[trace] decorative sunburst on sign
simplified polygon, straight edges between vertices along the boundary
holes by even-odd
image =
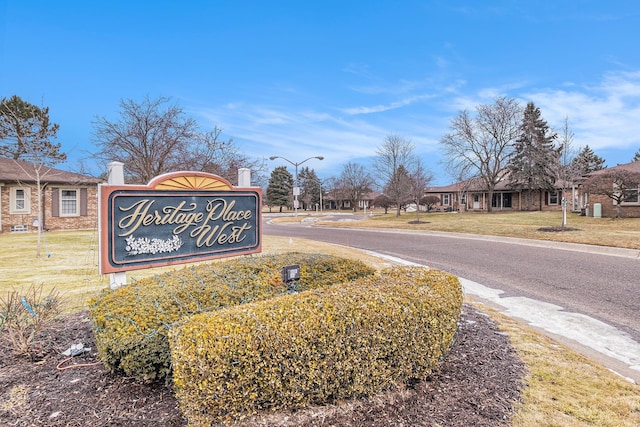
[[[231,188],[231,185],[227,182],[207,176],[195,175],[185,175],[175,176],[175,174],[170,174],[174,175],[159,181],[152,181],[152,187],[156,189],[169,190],[227,190]],[[163,178],[162,176],[158,178]]]

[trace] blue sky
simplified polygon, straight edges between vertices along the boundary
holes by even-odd
[[[296,162],[312,156],[324,156],[324,161],[311,160],[307,163],[322,179],[338,175],[346,161],[368,165],[387,135],[398,135],[411,140],[435,178],[433,185],[447,185],[452,179],[444,170],[439,143],[458,111],[491,102],[497,96],[515,97],[524,104],[532,100],[550,125],[559,128],[568,116],[576,149],[588,145],[611,166],[630,161],[640,146],[640,2],[619,0],[461,1],[366,0],[226,1],[42,1],[0,0],[0,97],[17,95],[32,103],[49,107],[52,119],[61,126],[57,138],[70,157],[65,167],[75,171],[78,160],[94,149],[92,121],[99,115],[117,121],[120,99],[171,97],[206,130],[217,126],[253,159],[280,155]]]

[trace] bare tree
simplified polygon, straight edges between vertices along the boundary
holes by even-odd
[[[480,179],[486,188],[490,200],[492,200],[495,187],[505,176],[515,140],[519,135],[519,131],[522,115],[522,109],[515,99],[501,97],[495,99],[493,104],[481,105],[477,107],[475,117],[467,110],[461,111],[452,121],[450,125],[451,132],[443,136],[440,142],[447,160],[448,169],[457,173],[463,171],[465,175],[470,173]],[[488,210],[492,210],[489,203]]]
[[[264,184],[266,167],[264,160],[251,161],[240,151],[231,138],[226,140],[221,137],[221,129],[214,127],[211,131],[201,132],[195,120],[187,116],[180,107],[169,98],[160,97],[156,99],[145,97],[140,103],[130,100],[122,100],[119,121],[111,121],[104,117],[97,118],[94,122],[94,141],[99,150],[93,156],[105,162],[117,160],[126,164],[127,180],[143,184],[163,173],[180,170],[193,170],[209,172],[222,176],[233,184],[237,184],[237,170],[243,167],[250,168],[254,173],[254,180]]]
[[[377,156],[374,161],[374,166],[379,178],[379,186],[383,188],[385,193],[396,205],[396,216],[400,216],[401,206],[409,200],[413,199],[411,184],[411,176],[418,168],[422,167],[418,158],[414,153],[414,144],[409,140],[397,135],[389,135],[385,139],[381,146],[376,151]]]
[[[628,201],[638,202],[640,197],[638,190],[640,186],[640,172],[625,169],[622,167],[616,167],[599,173],[595,173],[583,183],[583,189],[589,193],[605,195],[613,201],[616,207],[616,218],[621,218],[623,215],[621,207],[623,202]]]
[[[456,188],[457,198],[466,210],[467,204],[467,197],[470,190],[480,181],[474,176],[475,170],[474,171],[469,163],[464,167],[458,167],[458,169],[451,169],[452,166],[448,164],[449,169],[448,171],[456,183]]]
[[[436,207],[439,202],[440,204],[440,197],[433,195],[426,195],[428,196],[423,196],[420,201],[420,203],[425,205],[428,212],[429,211]]]
[[[233,138],[222,139],[222,129],[215,127],[210,131],[201,133],[196,132],[190,143],[178,146],[180,163],[176,164],[175,168],[182,170],[193,170],[206,172],[218,175],[226,179],[234,185],[238,184],[238,168],[248,168],[252,170],[252,180],[256,186],[258,181],[268,182],[266,175],[267,167],[264,160],[250,160],[239,148],[234,142]]]
[[[410,176],[410,192],[412,199],[416,205],[416,221],[420,222],[419,215],[421,201],[425,193],[426,188],[433,179],[433,175],[427,171],[420,160],[418,159]]]
[[[569,126],[568,117],[565,117],[563,125],[559,133],[559,143],[557,147],[557,154],[553,164],[551,165],[551,169],[554,173],[556,186],[560,188],[564,197],[569,189],[573,189],[577,178],[581,175],[577,164],[574,160],[577,154],[577,150],[573,146],[574,135]],[[572,193],[572,209],[576,210],[578,207]]]
[[[350,202],[354,211],[356,211],[360,200],[362,200],[363,195],[371,191],[374,182],[371,176],[367,173],[365,167],[359,164],[351,162],[345,164],[339,178],[339,186],[344,194]]]
[[[341,207],[338,202],[343,197],[340,180],[338,177],[332,176],[324,180],[323,179],[324,188],[326,191],[327,198],[329,201],[329,208],[332,209],[331,201],[333,201],[335,209],[340,209]]]
[[[394,205],[390,198],[383,194],[380,194],[372,201],[373,205],[384,209],[384,213],[387,214],[388,212],[388,208]]]
[[[95,157],[106,162],[119,161],[126,164],[127,177],[137,183],[146,183],[154,177],[169,171],[182,169],[184,154],[197,135],[197,123],[191,118],[187,117],[178,105],[163,97],[151,100],[147,95],[140,104],[130,99],[120,101],[120,121],[109,121],[106,117],[97,118],[93,123],[95,130],[94,140],[98,148]]]

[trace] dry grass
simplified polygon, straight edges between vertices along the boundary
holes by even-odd
[[[81,231],[77,232],[54,232],[46,233],[46,243],[41,246],[41,256],[37,257],[36,235],[32,233],[0,234],[0,292],[15,289],[24,289],[32,284],[44,284],[44,292],[55,288],[69,301],[71,309],[84,308],[88,299],[96,292],[109,286],[109,277],[98,274],[98,246],[97,233],[93,231]],[[275,253],[289,251],[330,253],[348,258],[356,258],[376,267],[388,267],[389,263],[378,258],[340,246],[318,242],[311,244],[300,243],[299,239],[288,239],[269,236],[264,236],[263,241],[263,253]],[[137,280],[171,270],[178,270],[186,266],[175,266],[133,271],[127,273],[128,282]]]
[[[517,427],[553,426],[640,426],[640,386],[634,385],[574,352],[495,311],[482,307],[508,334],[519,355],[528,367],[527,386],[523,391],[523,400],[512,424]],[[32,283],[45,283],[45,289],[54,287],[74,301],[75,309],[84,308],[88,297],[108,285],[108,279],[99,275],[97,268],[97,239],[95,231],[46,233],[46,248],[40,258],[36,257],[36,236],[32,234],[0,234],[0,292],[25,287]],[[489,233],[492,229],[496,235],[501,228],[513,227],[525,218],[533,223],[529,228],[548,226],[558,219],[551,214],[517,214],[475,215],[476,220],[481,219],[484,225],[473,225],[473,215],[431,214],[421,219],[435,222],[437,216],[440,228],[433,229],[461,232]],[[318,252],[359,259],[379,268],[388,266],[388,262],[350,248],[317,242],[268,236],[263,237],[263,253],[293,251]],[[601,234],[603,225],[609,225],[615,237],[607,241],[614,242],[621,233],[640,233],[640,220],[615,221],[603,219],[597,220],[572,217],[568,225],[578,228],[590,226]],[[128,281],[153,275],[165,270],[178,269],[183,267],[166,267],[159,269],[140,270],[128,273]],[[388,226],[396,221],[400,224],[414,219],[415,215],[405,214],[399,220],[382,218],[367,221],[367,227],[374,224]]]
[[[488,312],[491,316],[508,335],[519,356],[529,368],[525,380],[527,384],[523,391],[522,401],[511,424],[515,427],[568,426],[608,426],[612,427],[633,426],[640,426],[640,386],[632,384],[566,347],[518,323],[512,319],[484,306],[476,304],[481,310]]]
[[[625,248],[640,249],[640,219],[635,218],[617,219],[583,217],[572,213],[567,214],[567,227],[575,230],[560,232],[549,232],[539,231],[540,228],[551,227],[560,227],[562,223],[562,216],[560,212],[537,212],[485,213],[421,213],[419,217],[421,224],[410,224],[416,220],[416,213],[403,213],[399,218],[392,214],[376,214],[361,221],[331,222],[332,226],[354,226],[378,228],[395,228],[465,233],[501,236],[600,245]]]

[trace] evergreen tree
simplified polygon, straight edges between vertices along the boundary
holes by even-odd
[[[604,162],[605,164],[605,160],[597,155],[595,153],[587,144],[578,154],[574,159],[575,165],[575,170],[582,175],[585,175],[591,172],[599,170],[605,169]]]
[[[301,188],[300,198],[305,205],[305,208],[312,207],[315,205],[320,203],[321,182],[313,169],[305,166],[301,168],[298,177],[298,184]]]
[[[66,154],[60,151],[61,144],[52,142],[56,135],[60,125],[50,123],[48,106],[41,108],[24,101],[19,97],[15,95],[8,99],[4,98],[0,99],[0,156],[29,162],[30,167],[22,169],[34,183],[28,186],[35,187],[37,194],[37,214],[38,224],[43,224],[43,198],[44,186],[41,181],[53,171],[51,167],[66,160]],[[38,226],[37,231],[37,256],[40,257],[41,235],[42,228]]]
[[[546,189],[553,190],[555,181],[552,166],[555,162],[557,153],[554,147],[554,141],[557,137],[556,133],[551,131],[546,121],[542,119],[540,110],[533,102],[529,102],[524,111],[522,123],[520,127],[520,134],[514,145],[514,153],[509,163],[509,183],[511,187],[527,191],[527,209],[531,210],[531,195],[534,190]]]
[[[1,98],[0,103],[0,156],[17,160],[22,160],[41,165],[52,166],[66,160],[66,154],[60,151],[61,145],[52,142],[56,137],[59,125],[50,122],[48,106],[41,108],[22,100],[19,96],[14,95],[10,98]]]
[[[267,202],[270,207],[275,205],[280,207],[279,211],[282,212],[282,206],[291,206],[293,183],[293,178],[285,166],[281,166],[275,168],[272,172],[266,192],[267,198]]]
[[[634,156],[632,160],[632,162],[639,161],[640,161],[640,149],[638,149],[634,155]]]

